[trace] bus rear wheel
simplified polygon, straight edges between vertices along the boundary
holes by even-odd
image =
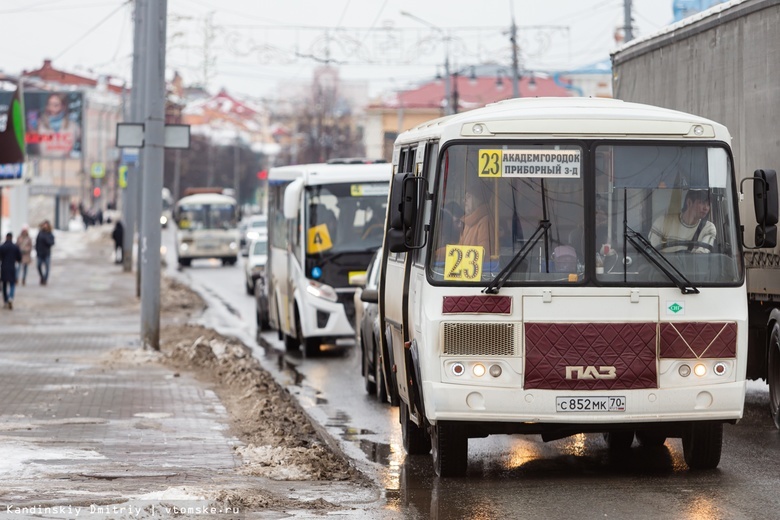
[[[722,447],[723,427],[723,423],[703,422],[695,422],[690,424],[683,436],[682,441],[684,458],[686,463],[691,470],[704,470],[716,468],[720,462]]]
[[[777,428],[780,429],[780,323],[773,326],[768,347],[768,379],[770,406],[770,412]]]
[[[425,429],[421,428],[411,420],[408,406],[402,399],[399,404],[399,419],[401,424],[403,445],[406,452],[410,455],[423,455],[428,454],[431,450],[431,441]]]
[[[462,425],[446,421],[438,421],[432,429],[431,441],[434,466],[437,477],[457,477],[464,476],[467,470],[468,448],[468,440],[463,429]]]

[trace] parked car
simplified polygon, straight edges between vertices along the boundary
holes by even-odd
[[[240,232],[239,246],[242,256],[247,256],[249,251],[248,247],[251,241],[267,234],[267,215],[251,215],[242,221],[239,225],[239,234]]]
[[[244,263],[246,293],[253,296],[256,282],[260,277],[264,276],[265,268],[267,261],[268,248],[267,235],[260,235],[259,237],[251,241],[249,245],[247,258]]]
[[[376,395],[378,401],[384,403],[389,402],[395,405],[398,401],[395,390],[395,382],[390,380],[391,376],[381,360],[388,357],[380,355],[381,343],[381,332],[379,319],[378,298],[378,289],[382,252],[381,247],[373,257],[367,269],[365,283],[356,293],[356,340],[361,353],[361,364],[366,390],[370,395]]]

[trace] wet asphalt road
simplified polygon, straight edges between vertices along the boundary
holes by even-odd
[[[263,333],[259,346],[255,339],[254,300],[244,291],[242,264],[225,268],[216,262],[200,261],[180,273],[170,261],[168,272],[195,288],[208,299],[211,306],[203,322],[222,333],[235,335],[254,348],[257,357],[285,384],[318,423],[330,433],[344,452],[385,489],[385,513],[389,518],[434,519],[578,518],[729,519],[780,518],[780,435],[768,415],[768,395],[764,383],[750,383],[744,417],[738,425],[725,427],[723,454],[719,469],[694,473],[685,468],[680,440],[672,439],[660,448],[643,448],[635,445],[628,454],[612,455],[599,435],[581,435],[543,444],[539,436],[498,436],[470,440],[468,476],[463,479],[440,479],[434,476],[430,456],[407,457],[402,446],[397,409],[378,403],[364,391],[359,355],[352,349],[330,350],[318,358],[305,360],[285,353],[275,333]]]

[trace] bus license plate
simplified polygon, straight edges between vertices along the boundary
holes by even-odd
[[[556,412],[626,412],[626,396],[594,396],[592,397],[556,397]]]

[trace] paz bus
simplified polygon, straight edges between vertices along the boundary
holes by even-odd
[[[221,261],[223,265],[233,265],[237,262],[239,237],[238,229],[239,209],[235,198],[223,194],[203,191],[183,197],[175,204],[174,219],[176,223],[176,243],[178,264],[183,267],[191,266],[192,260],[215,258]]]
[[[422,124],[399,135],[394,145],[393,166],[379,293],[384,377],[392,377],[398,393],[403,444],[408,454],[432,454],[435,472],[444,477],[468,473],[468,439],[497,434],[540,434],[543,441],[590,433],[603,435],[609,450],[627,450],[633,442],[656,447],[670,438],[681,438],[685,460],[690,469],[713,468],[720,463],[723,423],[736,423],[743,414],[747,345],[747,306],[741,230],[738,210],[741,186],[736,184],[730,134],[723,125],[694,115],[616,100],[575,98],[512,99]],[[758,170],[751,179],[756,207],[763,207],[754,236],[763,248],[776,242],[777,198],[773,171]],[[686,204],[694,204],[688,192],[696,194],[705,210],[691,222]],[[658,240],[667,224],[674,231]]]
[[[258,319],[277,331],[287,350],[301,349],[309,356],[317,354],[322,344],[345,346],[354,343],[354,296],[360,275],[364,274],[373,254],[382,243],[391,171],[390,163],[369,160],[343,159],[322,163],[287,166],[271,168],[268,177],[268,216],[269,253],[266,268],[264,290],[258,305],[263,314]]]

